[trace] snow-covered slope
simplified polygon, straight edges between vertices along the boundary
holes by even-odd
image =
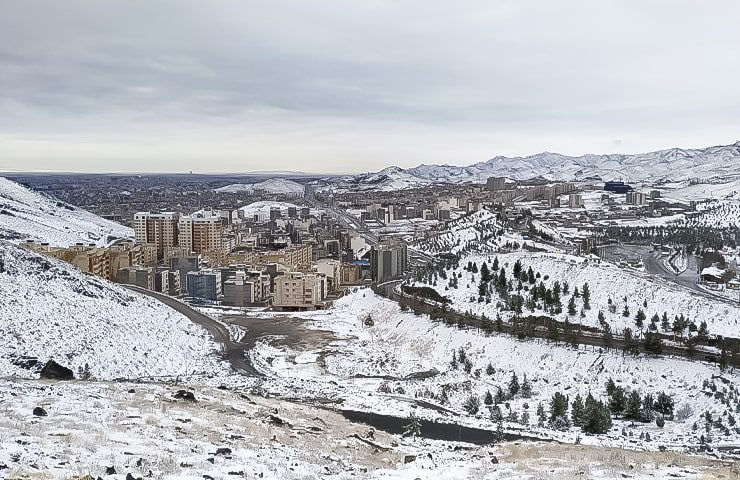
[[[133,238],[133,230],[114,222],[103,219],[93,214],[29,189],[0,176],[0,239],[19,241],[30,239],[49,243],[56,246],[68,246],[80,242],[104,245],[116,238]]]
[[[93,377],[100,379],[131,378],[144,376],[179,375],[196,372],[217,373],[227,367],[218,358],[216,345],[204,330],[190,322],[187,318],[157,301],[96,277],[86,275],[70,265],[29,252],[11,243],[0,240],[0,347],[0,376],[36,377],[38,373],[16,364],[20,357],[37,357],[41,363],[52,358],[75,371],[87,362]]]
[[[217,189],[218,192],[233,193],[240,192],[273,194],[296,195],[302,195],[304,192],[304,186],[294,181],[282,178],[272,178],[262,182],[250,184],[234,184],[225,186]]]
[[[641,154],[591,154],[575,157],[546,152],[526,157],[511,157],[497,156],[487,161],[467,166],[435,165],[422,165],[407,169],[391,167],[376,173],[371,173],[342,178],[335,185],[339,188],[394,190],[433,183],[485,182],[489,176],[502,176],[514,179],[526,179],[541,177],[551,180],[585,181],[590,180],[604,181],[618,179],[640,183],[689,182],[694,179],[715,180],[725,183],[740,177],[740,142],[731,145],[710,147],[701,149],[684,149],[676,148]]]
[[[344,190],[363,191],[367,190],[378,191],[392,191],[417,188],[433,183],[433,179],[425,178],[413,174],[410,170],[406,170],[396,166],[392,166],[375,173],[370,173],[346,177],[341,177],[333,190]],[[440,179],[434,179],[434,181],[443,182],[446,180]]]

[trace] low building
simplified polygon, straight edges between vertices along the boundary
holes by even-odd
[[[268,301],[270,293],[270,278],[268,274],[260,271],[238,271],[223,283],[223,305],[243,307],[244,306],[263,305]]]
[[[186,276],[186,288],[187,296],[198,301],[211,302],[217,302],[221,294],[220,272],[207,270],[197,271],[188,272]]]
[[[145,267],[128,267],[119,270],[117,276],[118,283],[135,285],[141,288],[149,290],[154,290],[155,286],[155,273],[153,268]]]
[[[326,277],[319,273],[288,272],[275,278],[275,290],[273,302],[274,307],[281,310],[294,310],[298,311],[311,310],[318,308],[323,308],[323,302],[326,297],[327,288],[326,283]]]

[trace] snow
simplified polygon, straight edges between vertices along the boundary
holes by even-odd
[[[334,188],[364,190],[389,190],[418,187],[431,183],[459,183],[468,182],[485,183],[488,177],[499,176],[519,180],[541,177],[551,180],[578,181],[600,183],[607,180],[622,180],[650,185],[677,182],[683,183],[682,189],[667,194],[676,198],[737,198],[740,187],[740,180],[734,180],[740,173],[740,142],[730,145],[688,150],[676,148],[634,155],[620,154],[596,155],[592,154],[575,157],[546,152],[526,157],[511,157],[498,156],[486,161],[467,166],[425,165],[407,169],[391,167],[376,173],[371,173],[342,178],[334,183]],[[707,182],[697,184],[697,179]]]
[[[117,238],[132,238],[134,233],[132,229],[111,221],[105,220],[95,215],[29,189],[0,176],[0,237],[12,241],[24,241],[30,239],[49,243],[55,246],[68,246],[81,242],[86,244],[91,243],[102,247]]]
[[[291,180],[283,178],[272,178],[261,182],[250,184],[232,184],[216,189],[217,192],[228,193],[236,193],[238,192],[276,194],[297,195],[303,196],[304,192],[304,185]]]
[[[551,287],[554,281],[569,282],[571,293],[575,286],[580,289],[588,282],[591,294],[591,310],[584,310],[585,316],[568,317],[566,309],[570,294],[561,294],[564,313],[555,316],[558,320],[599,327],[598,312],[602,310],[613,331],[620,331],[627,327],[635,330],[634,316],[639,309],[643,309],[647,317],[645,328],[653,314],[666,312],[672,324],[675,315],[684,315],[697,325],[706,320],[710,334],[736,337],[740,321],[740,309],[735,304],[704,296],[666,280],[636,271],[621,269],[607,262],[590,261],[582,257],[550,252],[541,253],[515,252],[511,253],[472,254],[462,257],[454,274],[463,276],[458,280],[458,288],[447,288],[449,280],[438,278],[436,286],[427,284],[452,301],[451,308],[462,312],[469,311],[476,315],[484,314],[489,318],[494,318],[498,312],[497,297],[494,291],[491,303],[478,302],[478,288],[481,276],[480,269],[483,262],[487,262],[490,268],[495,256],[506,270],[507,278],[512,279],[514,262],[520,261],[525,272],[530,267],[542,276],[536,282],[544,281],[547,287]],[[464,270],[469,261],[477,264],[480,273],[468,272]],[[610,313],[608,307],[610,297],[616,308],[615,313]],[[621,316],[626,302],[630,312],[630,317]],[[580,297],[576,302],[578,313],[584,304]],[[453,270],[447,270],[447,278],[452,278]],[[525,314],[530,312],[525,307]]]
[[[606,352],[590,347],[575,348],[535,340],[523,341],[504,335],[485,335],[476,330],[451,327],[402,310],[393,302],[378,297],[366,289],[359,289],[337,301],[333,310],[301,315],[307,327],[335,333],[337,340],[322,350],[316,363],[306,364],[304,353],[318,354],[317,349],[302,346],[290,348],[263,342],[253,354],[263,372],[283,378],[286,383],[282,391],[277,380],[265,388],[291,395],[322,395],[326,398],[340,398],[345,408],[404,416],[415,410],[421,417],[450,421],[449,415],[412,405],[420,398],[453,411],[454,422],[495,430],[495,425],[486,411],[471,417],[462,409],[462,401],[472,394],[482,398],[487,390],[494,392],[498,386],[505,388],[514,371],[522,382],[524,374],[532,385],[532,397],[506,400],[519,415],[528,410],[531,419],[527,425],[511,421],[504,422],[506,430],[574,443],[579,436],[582,444],[653,450],[663,447],[682,451],[686,445],[697,445],[701,434],[705,434],[702,416],[706,410],[722,418],[726,425],[735,403],[726,404],[729,393],[740,381],[740,374],[726,372],[721,375],[715,365],[670,357],[626,356],[617,351]],[[554,392],[562,391],[572,399],[577,393],[584,397],[590,392],[598,398],[605,399],[605,381],[612,377],[617,384],[644,394],[665,391],[674,397],[676,410],[685,404],[693,411],[686,421],[667,421],[665,428],[615,419],[613,428],[606,435],[594,436],[581,434],[576,427],[561,432],[537,426],[535,411],[539,402],[546,406]],[[463,347],[473,363],[471,373],[451,367],[452,351]],[[740,429],[732,429],[727,437],[715,429],[711,433],[714,445],[731,445],[740,439]],[[408,374],[435,369],[441,373],[422,380],[406,379]],[[723,394],[724,400],[704,388],[704,380],[711,381]],[[488,362],[496,369],[492,376],[484,373]],[[385,383],[394,394],[384,394],[378,391]],[[651,441],[639,440],[640,433],[650,433]],[[370,315],[375,324],[368,328],[363,321]],[[447,391],[448,402],[439,397],[443,388]],[[693,431],[693,422],[698,422],[702,428]]]
[[[13,360],[26,356],[38,358],[42,364],[51,358],[76,372],[87,363],[93,378],[104,379],[201,374],[212,376],[227,371],[229,366],[220,361],[217,346],[205,330],[193,324],[184,316],[155,300],[99,278],[85,274],[63,262],[46,258],[0,240],[0,258],[4,261],[0,276],[0,376],[37,377],[38,372],[14,364]]]
[[[289,207],[294,207],[298,209],[300,214],[300,209],[302,207],[292,203],[272,201],[258,201],[239,208],[239,210],[247,219],[256,215],[269,218],[270,210],[274,208],[279,208],[283,215],[287,213]],[[314,214],[318,211],[312,208],[310,213]]]

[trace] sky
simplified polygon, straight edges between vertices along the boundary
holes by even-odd
[[[0,16],[0,171],[159,172],[214,172],[291,171],[339,173],[374,171],[390,165],[409,167],[423,163],[472,164],[499,155],[529,155],[544,151],[575,155],[590,153],[637,153],[672,147],[694,148],[740,141],[740,2],[680,0],[557,1],[315,0],[308,1],[192,0],[3,0]]]

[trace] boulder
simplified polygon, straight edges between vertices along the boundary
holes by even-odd
[[[175,393],[174,398],[177,399],[181,399],[186,401],[195,402],[196,402],[196,399],[193,393],[193,392],[186,390],[179,390]]]
[[[39,406],[38,406],[33,409],[33,415],[35,416],[44,417],[42,416],[47,416],[47,413],[45,409]]]
[[[59,364],[53,360],[49,360],[44,366],[40,374],[40,379],[53,380],[73,380],[74,376],[73,371]]]

